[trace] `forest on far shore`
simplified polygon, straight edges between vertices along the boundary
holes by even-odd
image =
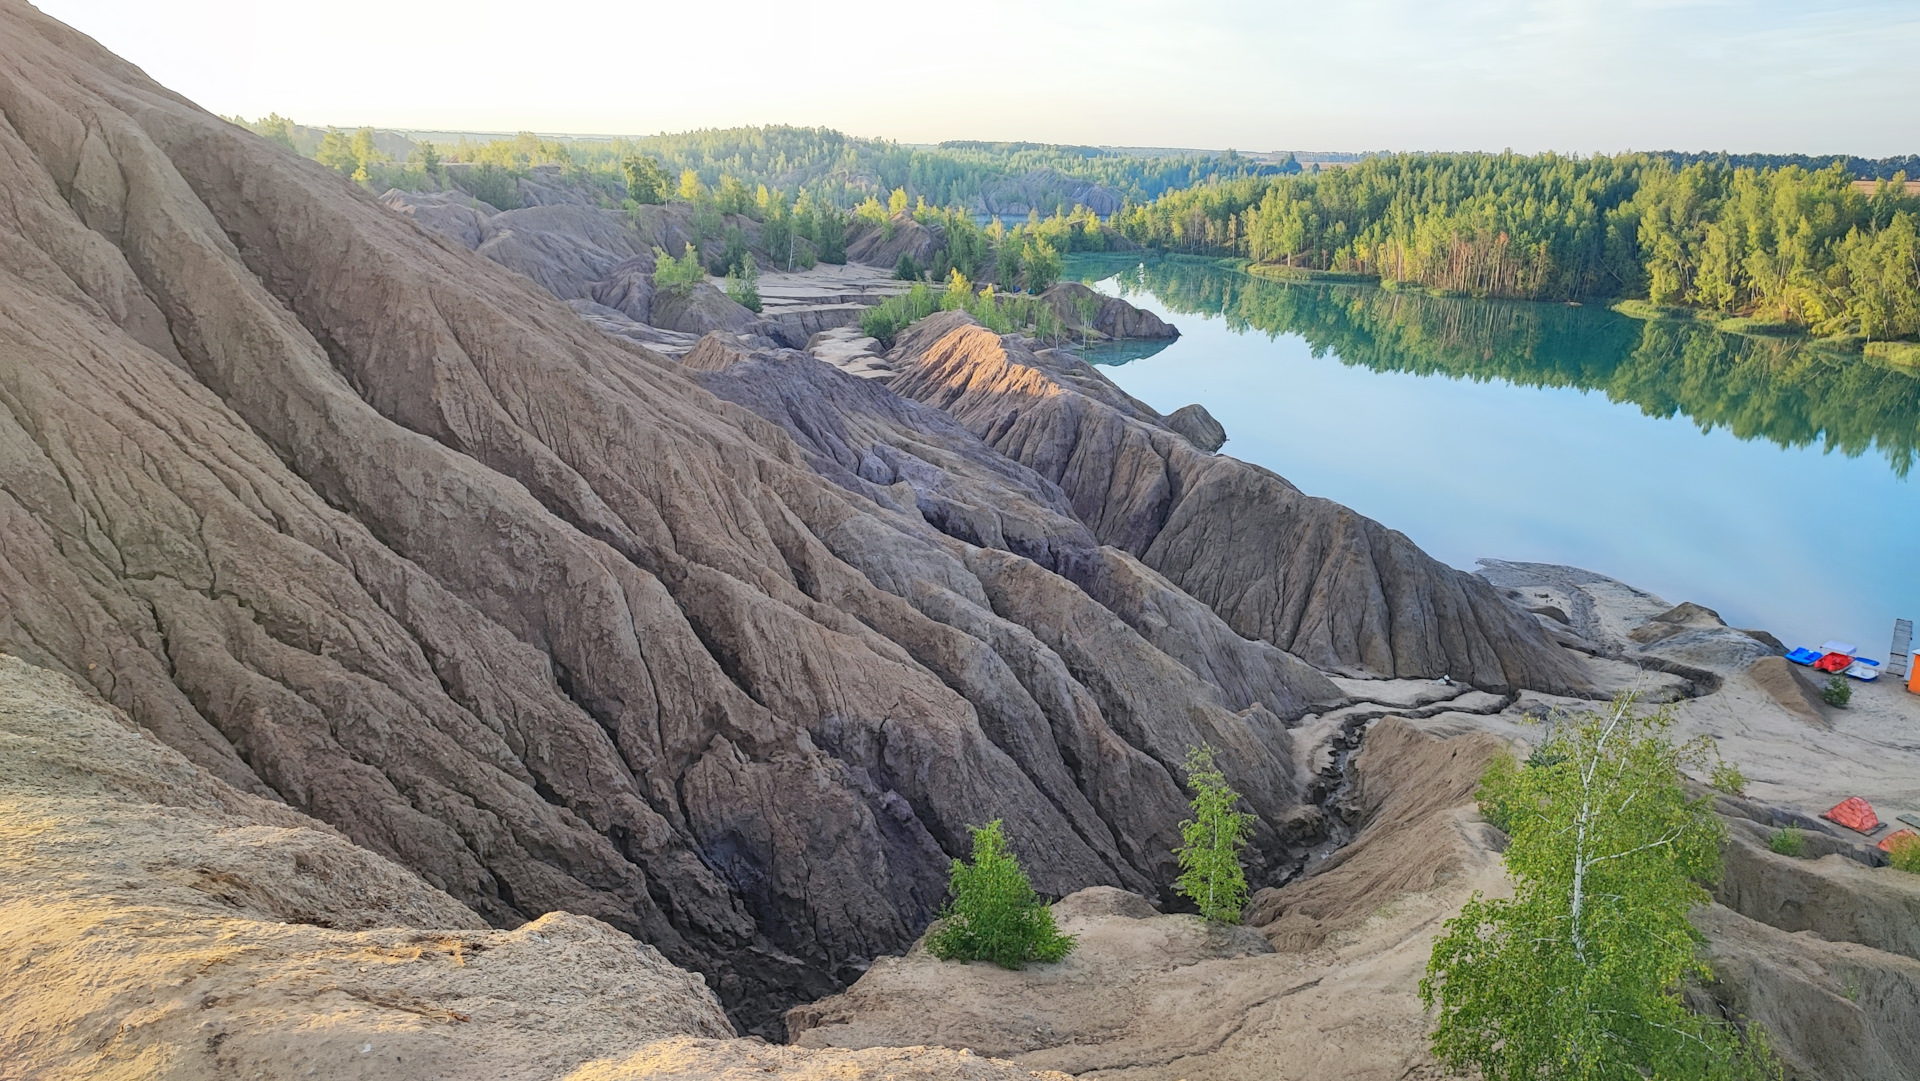
[[[505,210],[520,206],[521,183],[540,174],[589,191],[607,206],[690,201],[718,242],[720,216],[737,213],[768,224],[766,255],[785,264],[839,261],[847,227],[863,217],[891,232],[897,218],[934,228],[945,242],[936,260],[901,271],[940,282],[949,271],[1008,287],[1051,280],[1060,253],[1128,247],[1236,258],[1283,276],[1365,279],[1467,296],[1549,300],[1622,299],[1740,319],[1744,331],[1805,333],[1851,342],[1896,342],[1920,336],[1920,190],[1909,190],[1903,159],[1812,158],[1799,155],[1419,153],[1358,155],[1335,168],[1303,167],[1291,156],[1154,152],[1040,144],[956,142],[922,149],[811,128],[775,127],[710,130],[637,139],[557,140],[532,135],[440,145],[367,129],[317,132],[276,115],[238,124],[341,171],[373,190],[458,190]]]

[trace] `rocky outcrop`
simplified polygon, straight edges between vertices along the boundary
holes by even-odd
[[[1072,336],[1084,335],[1109,339],[1170,339],[1178,337],[1178,330],[1152,313],[1143,310],[1120,298],[1101,294],[1078,282],[1060,282],[1040,294],[1040,299],[1051,307]]]
[[[961,313],[943,313],[902,334],[890,357],[898,373],[889,385],[897,392],[943,409],[991,446],[1059,485],[1098,540],[1128,551],[1222,615],[1243,636],[1265,640],[1324,669],[1369,676],[1452,676],[1488,689],[1572,690],[1583,682],[1574,660],[1550,641],[1532,616],[1511,605],[1483,579],[1439,564],[1402,536],[1329,501],[1308,496],[1268,470],[1201,450],[1082,361],[1057,351],[1036,352],[1021,341],[986,332]]]
[[[1226,442],[1227,435],[1223,426],[1202,406],[1196,403],[1179,408],[1165,418],[1166,426],[1185,437],[1198,448],[1209,453],[1217,452]]]
[[[698,282],[683,290],[663,290],[653,294],[648,322],[659,328],[682,333],[702,335],[718,330],[740,333],[752,332],[760,323],[755,314],[709,283]]]
[[[894,268],[902,254],[909,255],[919,266],[926,267],[946,245],[944,229],[937,225],[922,225],[906,213],[893,216],[889,223],[882,225],[857,217],[849,224],[846,239],[846,256],[849,261],[884,268]]]

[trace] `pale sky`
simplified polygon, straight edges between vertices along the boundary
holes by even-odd
[[[38,0],[38,4],[212,111],[257,116],[274,110],[306,124],[403,128],[629,134],[763,123],[814,125],[919,143],[961,138],[1264,150],[1550,149],[1575,152],[1682,149],[1894,155],[1920,152],[1920,0],[1265,0],[817,3],[764,0],[459,0]]]

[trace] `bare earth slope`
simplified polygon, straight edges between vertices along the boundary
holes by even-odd
[[[1580,675],[1530,617],[1504,601],[1485,581],[1432,560],[1402,535],[1329,501],[1310,497],[1266,469],[1202,451],[1079,359],[1054,351],[1039,352],[950,314],[919,324],[895,345],[892,390],[948,411],[989,444],[1059,485],[1098,539],[1126,550],[1214,609],[1239,633],[1273,643],[1324,669],[1378,677],[1451,675],[1495,691],[1526,687],[1563,693],[1580,685]]]
[[[1252,928],[1210,928],[1191,915],[1159,915],[1141,899],[1108,889],[1086,890],[1054,906],[1062,928],[1081,937],[1066,961],[1009,972],[987,963],[940,963],[918,947],[904,958],[882,958],[850,991],[794,1009],[788,1025],[801,1047],[869,1048],[937,1042],[1085,1077],[1170,1081],[1203,1077],[1224,1081],[1442,1078],[1427,1050],[1430,1016],[1415,995],[1435,938],[1473,890],[1499,895],[1509,888],[1496,853],[1503,839],[1471,806],[1476,779],[1506,741],[1470,728],[1442,739],[1419,730],[1424,721],[1380,718],[1353,762],[1356,839],[1299,881],[1257,894],[1245,915]],[[1920,1009],[1920,946],[1913,939],[1920,878],[1887,867],[1871,868],[1840,854],[1800,860],[1767,852],[1753,803],[1720,799],[1732,836],[1716,901],[1693,914],[1716,978],[1688,993],[1695,1008],[1763,1023],[1792,1081],[1907,1081],[1920,1044],[1911,1020]]]
[[[1022,1068],[947,1050],[791,1051],[739,1038],[700,978],[669,964],[657,951],[591,918],[555,912],[512,931],[489,930],[470,910],[412,874],[279,803],[240,793],[198,767],[65,678],[0,653],[0,972],[0,1078],[91,1079],[311,1077],[385,1081],[430,1077],[457,1081],[738,1077],[866,1079],[961,1078],[996,1081],[1035,1076]]]
[[[595,1057],[668,1036],[731,1037],[731,1027],[707,987],[653,950],[592,919],[556,913],[512,931],[494,931],[447,894],[286,806],[234,791],[55,674],[0,654],[0,970],[0,1077],[80,1078],[305,1076],[371,1078],[444,1077],[548,1078]]]
[[[1104,884],[1163,893],[1182,800],[1171,767],[1201,739],[1232,750],[1234,778],[1260,813],[1263,874],[1284,869],[1300,794],[1286,724],[1330,686],[1298,660],[1246,638],[1118,546],[1103,549],[1058,490],[965,432],[895,399],[858,405],[845,448],[795,437],[798,414],[753,403],[777,424],[713,395],[680,366],[593,328],[550,292],[395,213],[337,175],[204,113],[20,0],[0,0],[0,578],[0,646],[83,680],[182,753],[242,790],[279,798],[411,869],[499,927],[560,909],[601,918],[703,973],[748,1026],[772,1026],[784,1005],[846,985],[873,955],[907,946],[930,916],[969,826],[999,816],[1045,891]],[[910,442],[949,463],[930,473],[898,450]]]

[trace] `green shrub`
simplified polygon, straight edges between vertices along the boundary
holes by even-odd
[[[705,279],[705,272],[692,245],[688,243],[681,258],[675,260],[662,249],[655,247],[656,267],[653,279],[656,290],[671,295],[684,296],[697,284]]]
[[[757,269],[750,254],[743,260],[744,268],[738,271],[730,270],[726,274],[724,286],[726,294],[737,303],[756,313],[762,311],[762,301],[757,288]]]
[[[890,344],[898,333],[914,322],[939,310],[939,305],[931,289],[923,283],[916,283],[907,293],[891,297],[861,315],[862,333]]]
[[[1893,867],[1907,873],[1920,874],[1920,838],[1906,837],[1895,841],[1890,847],[1889,857]]]
[[[1799,828],[1789,826],[1773,832],[1768,843],[1770,850],[1778,854],[1793,857],[1800,857],[1804,855],[1806,847],[1803,833]]]
[[[714,276],[724,276],[737,273],[744,274],[745,265],[752,262],[752,256],[744,233],[739,227],[730,225],[725,228],[722,251],[711,263],[708,269]]]
[[[973,856],[971,865],[953,860],[950,887],[953,897],[939,917],[945,923],[928,937],[928,950],[938,959],[963,961],[990,960],[1005,968],[1019,969],[1028,961],[1052,962],[1060,960],[1075,947],[1075,937],[1058,932],[1049,906],[1039,898],[1006,844],[999,819],[972,830]]]
[[[1831,706],[1844,707],[1849,703],[1851,696],[1851,688],[1845,678],[1837,674],[1830,677],[1828,684],[1820,692],[1822,700]]]
[[[466,169],[458,181],[459,186],[471,196],[500,210],[518,209],[520,205],[517,179],[513,173],[489,163]]]
[[[1183,874],[1175,881],[1175,889],[1198,906],[1203,917],[1214,922],[1237,924],[1248,899],[1248,887],[1240,860],[1240,850],[1246,846],[1253,816],[1234,809],[1240,798],[1217,767],[1213,748],[1205,745],[1189,749],[1185,764],[1188,786],[1195,792],[1190,806],[1194,817],[1181,825],[1183,844],[1176,852]]]
[[[1065,326],[1051,306],[1031,296],[1000,296],[990,287],[976,295],[965,277],[956,270],[951,273],[946,289],[936,293],[925,282],[917,282],[907,293],[891,297],[862,314],[861,331],[890,345],[897,334],[916,321],[941,310],[964,310],[985,328],[997,334],[1028,332],[1042,341],[1057,342],[1065,338]]]
[[[1483,818],[1501,831],[1511,833],[1519,808],[1511,802],[1519,790],[1513,775],[1523,768],[1513,755],[1502,752],[1492,760],[1485,771],[1475,792],[1475,797]]]
[[[898,280],[913,281],[919,280],[921,276],[921,269],[909,252],[901,252],[894,271],[894,278]]]
[[[1715,789],[1734,796],[1743,796],[1746,780],[1742,771],[1734,764],[1720,760],[1711,768],[1709,783]]]

